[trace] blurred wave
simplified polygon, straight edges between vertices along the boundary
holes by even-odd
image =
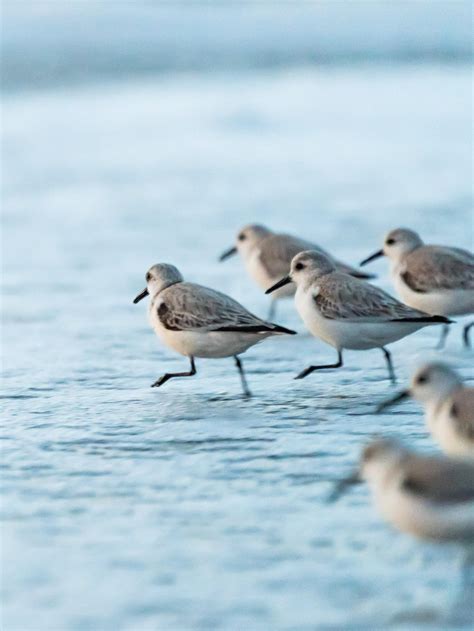
[[[185,3],[138,2],[118,5],[107,2],[41,3],[30,0],[19,3],[6,0],[3,9],[2,57],[3,86],[5,90],[40,87],[68,83],[181,71],[203,71],[244,70],[291,65],[344,63],[375,61],[433,61],[466,62],[472,58],[472,3],[463,1],[415,2],[318,2],[313,4],[259,3]]]

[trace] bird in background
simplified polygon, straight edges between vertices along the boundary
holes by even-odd
[[[469,457],[474,458],[474,388],[465,386],[460,377],[454,370],[445,364],[437,362],[427,364],[419,368],[412,377],[409,387],[390,399],[384,402],[377,408],[377,412],[381,412],[390,407],[412,397],[424,406],[426,424],[432,436],[446,454],[453,456]]]
[[[286,334],[294,335],[295,332],[279,325],[264,321],[251,313],[236,301],[225,294],[197,284],[185,282],[179,270],[173,265],[161,263],[151,266],[146,275],[146,287],[134,300],[134,305],[149,295],[150,299],[148,311],[150,323],[155,332],[168,347],[189,358],[191,367],[188,372],[166,373],[153,383],[151,387],[159,387],[172,378],[190,377],[196,374],[195,358],[218,358],[233,357],[241,378],[244,395],[251,396],[239,355],[252,346],[271,336]]]
[[[242,258],[247,271],[251,278],[264,290],[277,282],[280,278],[288,273],[292,259],[301,251],[314,250],[324,254],[334,262],[336,269],[358,278],[367,279],[375,277],[336,259],[321,247],[303,239],[283,233],[276,233],[264,226],[257,224],[251,224],[242,228],[237,234],[235,245],[223,253],[220,257],[220,262],[238,253]],[[281,288],[273,293],[268,317],[273,319],[276,309],[276,302],[280,299],[294,296],[295,289],[293,286]]]
[[[390,259],[391,277],[397,293],[407,305],[433,315],[456,316],[464,316],[474,313],[474,255],[468,251],[460,248],[435,245],[425,245],[419,235],[410,229],[399,228],[387,233],[382,248],[361,262],[362,266],[384,255]],[[463,332],[463,340],[466,347],[470,346],[469,332],[474,323],[474,321],[465,325]],[[450,327],[446,324],[443,328],[438,348],[443,348]]]
[[[399,530],[421,538],[450,541],[471,541],[474,537],[474,462],[452,459],[442,456],[429,456],[418,454],[394,439],[379,438],[373,440],[363,449],[357,470],[352,474],[337,484],[329,497],[329,501],[335,501],[354,484],[366,481],[369,487],[376,507],[386,521]]]
[[[451,322],[443,316],[432,316],[403,304],[382,290],[364,281],[338,271],[333,261],[318,251],[306,251],[298,254],[292,259],[290,273],[265,292],[270,293],[291,283],[296,286],[295,303],[298,312],[310,333],[337,349],[338,359],[335,364],[311,365],[295,377],[300,380],[316,370],[343,367],[343,350],[366,350],[378,348],[383,352],[386,360],[390,379],[395,383],[395,377],[390,352],[384,347],[426,326]]]

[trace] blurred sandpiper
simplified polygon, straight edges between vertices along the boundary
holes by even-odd
[[[439,540],[459,540],[472,541],[474,537],[474,463],[451,459],[441,456],[430,456],[420,455],[406,448],[398,441],[391,439],[375,439],[366,446],[362,453],[358,470],[336,486],[330,498],[333,502],[351,485],[365,480],[370,487],[376,507],[385,519],[399,530],[423,538]]]
[[[411,396],[424,405],[426,424],[433,437],[444,451],[451,456],[474,457],[474,388],[465,386],[460,377],[453,369],[442,363],[431,363],[425,365],[415,372],[408,389],[401,392],[393,398],[386,401],[377,408],[378,413],[400,402]]]

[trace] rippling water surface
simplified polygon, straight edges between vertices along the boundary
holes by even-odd
[[[159,260],[175,263],[187,278],[228,292],[256,312],[265,315],[268,301],[244,274],[240,261],[215,262],[241,224],[254,220],[312,238],[354,264],[377,248],[385,230],[404,224],[419,230],[427,240],[470,247],[471,209],[470,69],[463,65],[391,67],[372,66],[196,76],[191,75],[5,95],[4,116],[5,183],[4,188],[4,375],[2,452],[4,589],[3,625],[6,630],[296,629],[448,626],[456,601],[461,617],[468,617],[471,602],[460,584],[464,550],[421,543],[390,530],[373,511],[365,488],[359,488],[332,506],[325,501],[333,483],[353,467],[360,447],[373,433],[395,433],[422,450],[435,450],[423,427],[421,411],[411,402],[380,418],[372,414],[375,404],[391,393],[381,352],[346,353],[346,368],[294,382],[293,376],[312,361],[333,361],[335,351],[306,335],[290,301],[281,305],[277,320],[302,332],[297,338],[268,340],[243,356],[254,398],[243,401],[233,360],[199,360],[197,377],[169,383],[159,391],[148,386],[164,371],[184,369],[188,362],[162,347],[147,325],[144,303],[132,306],[132,298],[143,288],[145,269]],[[417,362],[433,357],[438,331],[425,330],[391,347],[401,383]],[[462,351],[458,325],[443,356],[471,378],[472,354]],[[383,287],[389,287],[385,260],[373,266]]]

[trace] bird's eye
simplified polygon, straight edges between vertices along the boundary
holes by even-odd
[[[241,234],[238,236],[238,240],[241,241],[245,240],[246,238],[245,234]]]
[[[428,377],[425,375],[421,375],[417,378],[416,382],[418,385],[422,385],[428,382]]]
[[[395,239],[391,238],[386,241],[387,246],[388,245],[394,245],[395,243]]]
[[[299,262],[299,263],[296,264],[295,267],[296,270],[301,270],[305,268],[304,264]]]
[[[150,273],[148,272],[146,275],[146,281],[148,282],[150,281],[152,277]]]

